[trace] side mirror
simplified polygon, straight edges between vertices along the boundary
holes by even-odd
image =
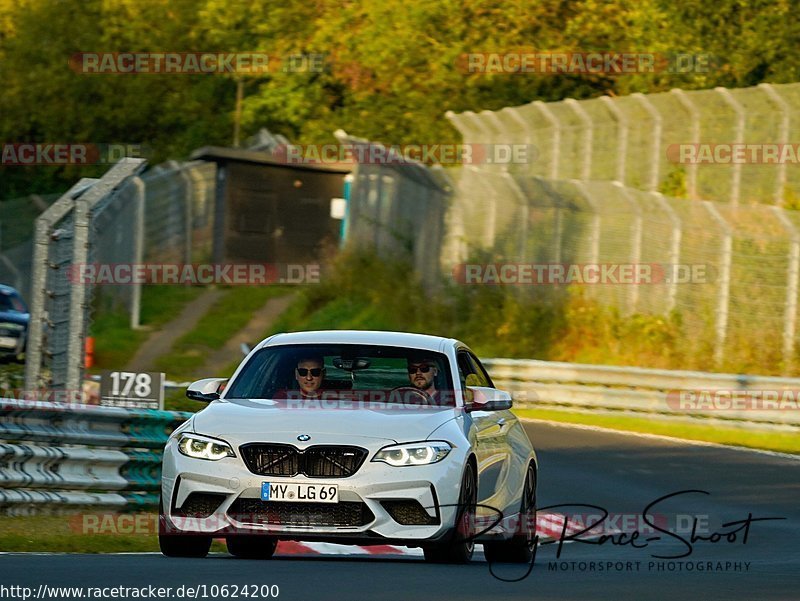
[[[228,381],[226,378],[207,378],[196,381],[189,385],[186,391],[186,396],[190,399],[205,402],[210,402],[219,399],[220,395]]]
[[[466,405],[466,412],[479,411],[498,411],[511,409],[513,404],[510,393],[504,391],[486,387],[467,386],[468,395],[472,397],[470,402]]]

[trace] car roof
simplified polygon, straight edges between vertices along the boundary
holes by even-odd
[[[10,286],[4,284],[0,284],[0,293],[6,294],[9,295],[14,294],[12,295],[20,296],[18,291],[14,288]]]
[[[446,348],[459,343],[455,339],[423,334],[389,331],[359,330],[322,330],[277,334],[262,341],[259,347],[278,345],[299,344],[323,344],[327,343],[352,344],[369,344],[402,347],[441,352]]]

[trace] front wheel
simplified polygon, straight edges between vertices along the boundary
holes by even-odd
[[[443,544],[427,546],[423,548],[425,560],[434,563],[441,563],[464,564],[470,561],[474,552],[474,544],[473,539],[477,500],[477,477],[472,463],[468,462],[466,467],[461,486],[454,529],[449,541]]]
[[[207,556],[212,542],[211,536],[188,534],[168,534],[167,531],[170,530],[163,507],[163,503],[160,499],[159,506],[159,545],[161,553],[168,557],[177,557],[200,558]]]
[[[492,542],[484,544],[484,551],[487,561],[492,562],[519,563],[529,563],[533,556],[534,547],[536,543],[536,472],[535,467],[532,462],[528,467],[522,497],[519,522],[517,530],[510,540],[499,542]]]

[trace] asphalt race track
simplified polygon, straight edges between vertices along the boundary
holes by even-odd
[[[591,504],[608,510],[607,526],[629,532],[643,530],[633,549],[631,545],[564,543],[558,560],[556,543],[540,546],[532,573],[515,583],[494,578],[482,556],[468,566],[429,565],[415,556],[286,556],[267,561],[242,561],[220,553],[201,560],[168,559],[156,554],[104,555],[56,555],[8,554],[0,556],[0,584],[37,588],[41,585],[109,587],[118,586],[207,587],[196,591],[199,598],[224,598],[223,594],[212,595],[211,585],[277,585],[281,601],[433,600],[568,599],[798,599],[800,591],[800,460],[774,455],[532,422],[526,424],[540,461],[539,507],[572,503]],[[694,517],[699,518],[696,533],[707,537],[739,529],[733,542],[723,535],[718,543],[696,540],[691,555],[678,559],[655,559],[653,555],[673,556],[686,553],[690,547],[673,536],[652,530],[638,518],[647,505],[663,496],[687,490],[708,491],[682,494],[657,504],[650,512],[657,527],[690,525]],[[525,575],[526,566],[497,565],[492,568],[499,577],[514,579]],[[753,521],[743,544],[744,524],[722,526],[747,519],[782,517],[779,521]],[[598,509],[559,507],[551,511],[597,515]],[[687,541],[691,531],[678,530]],[[659,535],[661,540],[645,541]]]

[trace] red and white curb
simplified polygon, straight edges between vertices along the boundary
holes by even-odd
[[[276,550],[276,555],[337,555],[394,556],[423,557],[423,549],[389,545],[358,546],[327,543],[280,541]],[[537,533],[542,541],[557,539],[561,536],[566,517],[561,514],[548,513],[537,515]],[[585,528],[580,524],[574,525],[570,523],[567,528],[567,534],[573,534]],[[475,552],[482,553],[482,545],[477,544]]]

